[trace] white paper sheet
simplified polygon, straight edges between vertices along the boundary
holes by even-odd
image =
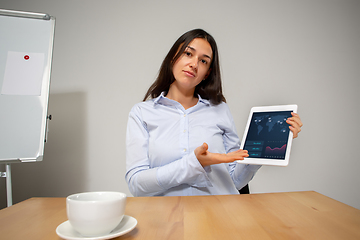
[[[41,96],[41,91],[42,82],[44,71],[44,53],[33,53],[17,52],[9,51],[7,57],[3,85],[1,90],[1,94],[6,95],[26,95]]]

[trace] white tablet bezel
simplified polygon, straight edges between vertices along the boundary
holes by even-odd
[[[290,152],[293,138],[293,134],[290,130],[286,149],[285,159],[277,160],[279,159],[257,158],[246,158],[243,160],[239,160],[236,162],[243,164],[269,165],[280,166],[287,166],[289,162]],[[265,106],[255,107],[251,108],[251,109],[247,123],[241,143],[240,148],[240,149],[244,149],[245,141],[247,137],[252,117],[253,117],[253,113],[260,112],[266,112],[287,111],[291,111],[295,113],[297,112],[297,106],[298,105],[295,104],[291,105],[287,105]]]

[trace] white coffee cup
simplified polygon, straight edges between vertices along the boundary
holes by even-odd
[[[87,192],[83,193],[79,193],[68,196],[66,200],[67,214],[69,221],[72,227],[83,236],[90,237],[102,236],[110,233],[114,229],[116,228],[121,221],[125,213],[126,197],[126,193],[116,192]]]

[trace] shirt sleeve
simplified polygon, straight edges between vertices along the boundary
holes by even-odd
[[[230,174],[237,189],[241,189],[242,188],[251,181],[258,170],[260,169],[261,165],[257,165],[241,164],[236,162],[230,164]]]
[[[198,161],[193,152],[183,157],[163,166],[151,168],[150,161],[148,155],[148,143],[149,135],[141,115],[141,109],[139,106],[135,106],[130,112],[127,126],[126,145],[126,167],[127,171],[125,177],[129,187],[130,192],[135,196],[154,196],[159,195],[171,188],[184,184],[200,187],[212,186],[205,170]]]
[[[251,181],[257,171],[260,169],[261,165],[256,165],[242,164],[235,162],[229,164],[229,173],[237,189],[241,189],[243,187]],[[227,120],[224,124],[224,130],[223,139],[226,152],[227,153],[238,150],[240,147],[240,141],[238,136],[236,130],[233,118],[227,105],[225,105],[225,115],[227,116]]]

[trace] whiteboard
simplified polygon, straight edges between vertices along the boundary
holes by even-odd
[[[46,14],[38,13],[32,13],[0,9],[0,125],[0,163],[15,162],[42,161],[46,137],[48,100],[49,92],[51,69],[55,22],[55,18]]]

